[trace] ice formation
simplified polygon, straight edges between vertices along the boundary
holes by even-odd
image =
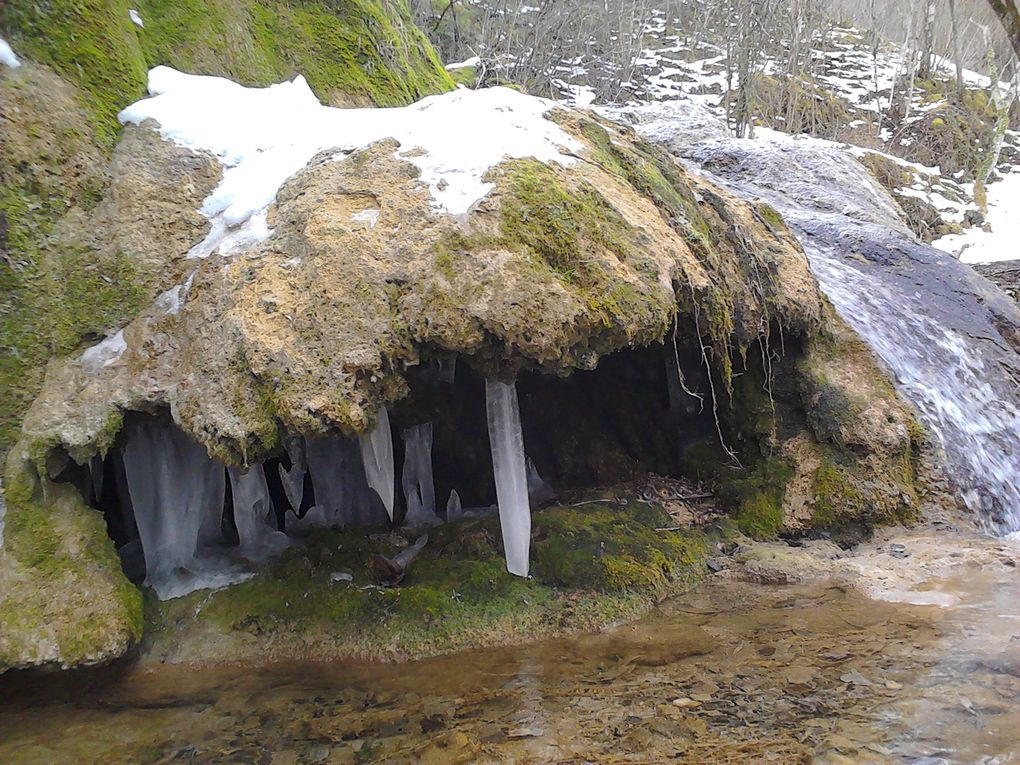
[[[4,39],[0,38],[0,63],[10,68],[16,68],[21,66],[21,63],[14,53],[9,44]]]
[[[446,521],[449,523],[458,520],[463,514],[462,502],[458,493],[455,489],[451,491],[446,508]]]
[[[500,522],[508,572],[523,577],[528,576],[531,520],[526,462],[517,395],[515,385],[486,379],[486,400],[488,429],[497,494]]]
[[[89,465],[92,493],[93,498],[97,500],[101,497],[103,489],[104,479],[104,465],[102,455],[96,454],[91,459]]]
[[[555,496],[555,492],[551,486],[542,478],[530,457],[526,458],[526,470],[528,493],[530,504],[538,506],[551,501]]]
[[[560,150],[579,151],[582,145],[544,115],[556,103],[501,87],[476,90],[462,89],[428,98],[402,108],[337,109],[321,105],[303,77],[266,88],[247,88],[224,78],[184,74],[164,66],[150,70],[148,87],[152,97],[131,105],[120,113],[122,123],[140,123],[149,118],[157,121],[164,136],[190,148],[214,153],[227,168],[220,184],[204,202],[201,212],[213,222],[209,237],[191,253],[200,257],[269,235],[265,212],[283,183],[322,150],[338,148],[340,161],[350,152],[389,137],[401,143],[396,155],[418,167],[438,209],[453,215],[463,214],[494,187],[482,178],[488,170],[505,159],[529,157],[569,165],[575,161]],[[451,125],[472,125],[468,140],[462,131],[451,130]]]
[[[122,330],[82,352],[80,359],[83,370],[89,374],[96,374],[102,369],[118,361],[127,349],[127,345]]]
[[[440,520],[436,513],[436,507],[432,465],[432,423],[424,423],[405,430],[402,434],[405,446],[405,453],[402,474],[402,483],[407,509],[405,525],[412,527],[439,524]]]
[[[238,468],[229,468],[234,519],[239,539],[239,553],[246,559],[255,563],[265,561],[282,551],[289,543],[288,537],[275,528],[275,517],[263,468],[257,464],[246,472]]]
[[[380,407],[375,428],[371,432],[360,437],[361,457],[369,486],[374,489],[382,501],[392,522],[393,517],[395,488],[395,475],[392,436],[388,414],[386,407]]]
[[[202,588],[220,586],[238,580],[237,573],[206,556],[200,556],[200,550],[218,543],[221,539],[220,528],[225,488],[223,466],[211,460],[203,447],[190,439],[175,426],[146,423],[133,427],[124,450],[124,459],[130,496],[146,562],[146,582],[154,588],[160,599],[174,598]]]
[[[353,438],[329,437],[321,439],[306,439],[305,448],[315,494],[316,505],[323,507],[323,518],[329,526],[361,525],[366,526],[384,523],[386,519],[385,508],[377,493],[370,489],[358,444]]]
[[[296,512],[300,510],[304,497],[304,484],[307,471],[307,462],[303,438],[297,437],[293,437],[285,439],[285,448],[291,461],[291,469],[286,469],[281,463],[278,468],[285,495],[292,508]]]

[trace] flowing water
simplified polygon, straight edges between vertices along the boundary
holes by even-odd
[[[1018,593],[1016,578],[998,572],[938,584],[971,605],[948,609],[877,602],[827,586],[772,587],[721,580],[686,598],[664,604],[660,612],[636,624],[599,635],[556,640],[512,649],[474,651],[406,665],[333,665],[285,664],[200,671],[169,666],[147,671],[127,667],[55,683],[24,676],[0,679],[0,762],[48,765],[64,763],[581,763],[976,763],[1002,765],[1020,760],[1020,623],[1010,614]]]
[[[1020,314],[1015,303],[968,267],[941,251],[918,243],[906,230],[891,199],[873,183],[864,168],[825,141],[784,139],[771,141],[713,140],[685,149],[685,156],[716,176],[742,196],[767,200],[783,214],[802,244],[819,284],[838,312],[867,343],[892,373],[898,389],[914,407],[944,453],[951,477],[964,501],[993,532],[1020,531]]]

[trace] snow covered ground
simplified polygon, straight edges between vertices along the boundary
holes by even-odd
[[[8,43],[4,39],[0,38],[0,64],[1,64],[10,68],[18,68],[21,64]]]
[[[1016,169],[1001,180],[988,186],[988,214],[986,220],[989,230],[978,227],[967,229],[962,234],[946,236],[934,242],[934,246],[956,256],[965,263],[984,263],[1020,259],[1020,167]]]

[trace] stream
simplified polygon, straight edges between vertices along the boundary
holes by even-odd
[[[666,603],[650,618],[602,634],[553,640],[513,649],[472,651],[409,664],[274,664],[201,670],[168,666],[146,671],[128,664],[40,684],[37,674],[0,677],[0,762],[55,765],[62,763],[257,763],[264,765],[327,763],[821,763],[1002,764],[1020,761],[1020,621],[1013,615],[1019,583],[1011,568],[994,567],[924,584],[961,605],[947,608],[875,601],[831,584],[768,586],[719,577],[694,594]]]

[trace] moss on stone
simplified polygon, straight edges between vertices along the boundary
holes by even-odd
[[[550,269],[580,298],[593,316],[607,327],[631,325],[636,317],[652,315],[652,320],[639,322],[651,328],[646,342],[662,338],[673,315],[672,305],[667,307],[651,285],[639,280],[624,280],[618,271],[611,271],[602,259],[592,257],[593,250],[611,254],[618,262],[634,265],[642,258],[636,232],[595,187],[584,181],[576,188],[567,187],[552,168],[534,160],[520,160],[505,164],[503,179],[505,189],[501,207],[501,244],[511,250],[524,250]]]
[[[300,3],[281,0],[171,0],[52,0],[44,4],[26,0],[11,0],[0,12],[0,29],[22,55],[49,66],[78,87],[102,144],[111,147],[118,132],[117,112],[145,94],[147,70],[162,63],[189,72],[226,76],[248,85],[267,85],[302,73],[321,100],[338,104],[349,98],[380,105],[406,104],[428,94],[450,89],[454,85],[425,36],[412,24],[405,0],[309,0]],[[144,22],[144,28],[133,24],[127,11],[136,7]]]
[[[66,667],[108,661],[122,654],[130,644],[141,637],[143,626],[141,594],[121,573],[118,559],[100,513],[86,507],[71,486],[50,485],[44,497],[39,483],[31,478],[31,466],[13,456],[8,462],[4,485],[7,510],[5,521],[3,575],[5,584],[0,594],[0,672],[13,667],[49,663]]]
[[[294,548],[250,581],[213,593],[203,592],[165,603],[147,602],[148,618],[152,631],[149,652],[170,652],[180,630],[227,636],[242,652],[255,645],[271,643],[290,653],[337,657],[409,658],[485,644],[494,645],[557,632],[597,628],[617,619],[635,616],[665,595],[688,587],[701,576],[707,546],[703,534],[660,531],[671,521],[661,508],[634,501],[623,506],[592,504],[576,507],[552,507],[534,514],[531,579],[510,576],[505,570],[497,518],[466,519],[431,530],[429,544],[398,587],[372,587],[370,562],[373,554],[393,555],[393,547],[367,529],[315,535],[304,548]],[[333,581],[332,573],[351,573],[353,582]]]

